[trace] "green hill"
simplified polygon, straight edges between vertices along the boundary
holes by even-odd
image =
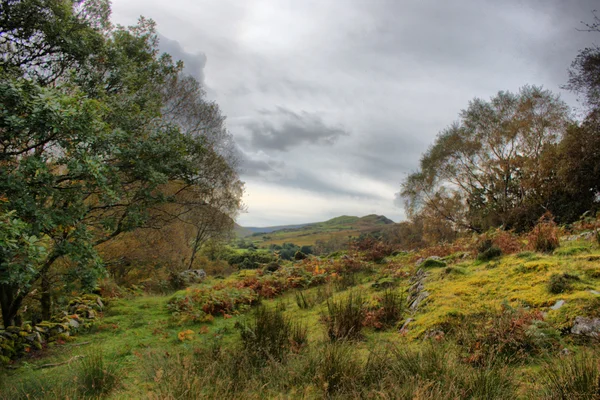
[[[356,237],[364,233],[375,233],[380,231],[387,226],[395,223],[385,216],[372,214],[362,217],[342,215],[326,221],[297,226],[265,227],[263,231],[240,237],[247,237],[260,247],[265,247],[271,244],[282,244],[286,242],[301,245],[312,245],[318,240],[328,240],[332,238],[341,238]],[[256,228],[245,228],[248,229],[258,229]]]

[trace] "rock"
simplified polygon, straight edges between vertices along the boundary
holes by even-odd
[[[409,307],[412,311],[416,311],[416,310],[421,303],[430,295],[427,291],[423,291],[419,293],[418,293],[412,301]]]
[[[579,316],[575,318],[574,324],[570,332],[575,335],[580,335],[594,338],[598,338],[600,335],[600,318],[587,318]]]
[[[565,301],[563,300],[559,300],[550,308],[553,310],[557,310],[561,308],[565,303]]]
[[[420,266],[425,260],[424,258],[420,258],[416,261],[415,265],[416,263],[416,266]]]
[[[570,355],[571,353],[571,351],[567,348],[563,348],[560,352],[561,355],[566,356]]]
[[[595,295],[600,295],[600,292],[596,290],[589,290],[589,292]]]
[[[408,318],[403,324],[399,331],[401,332],[405,332],[407,329],[408,324],[414,321],[414,319],[412,318]]]
[[[206,275],[205,271],[201,269],[196,269],[198,270],[186,270],[179,273],[179,277],[187,283],[190,284],[199,283],[203,281],[206,277]]]
[[[77,320],[73,319],[70,319],[68,322],[70,326],[76,329],[79,328],[80,324]]]

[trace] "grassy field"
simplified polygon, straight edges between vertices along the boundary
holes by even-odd
[[[171,296],[144,296],[112,300],[103,318],[88,332],[75,339],[23,360],[3,372],[0,390],[1,399],[40,398],[182,399],[221,398],[560,398],[561,391],[583,398],[595,398],[588,390],[597,390],[598,378],[596,344],[568,334],[576,316],[596,317],[600,315],[600,248],[589,241],[567,242],[552,254],[524,252],[480,262],[457,253],[444,258],[444,264],[419,268],[415,264],[416,254],[400,254],[377,264],[343,257],[335,260],[313,259],[287,265],[272,275],[257,271],[243,271],[223,279],[213,279]],[[260,307],[243,305],[223,312],[213,319],[189,304],[195,293],[209,294],[213,306],[220,292],[236,297],[250,286],[264,294],[281,282],[291,285],[262,299]],[[406,298],[422,276],[422,290],[430,294],[412,311]],[[270,333],[287,332],[272,352],[262,351],[270,345]],[[174,315],[167,305],[173,297],[186,307]],[[557,288],[551,285],[557,275],[565,277]],[[307,289],[300,286],[299,276],[305,277]],[[352,324],[353,317],[361,318],[360,324]],[[552,307],[563,300],[563,307]],[[408,320],[405,330],[398,329]]]

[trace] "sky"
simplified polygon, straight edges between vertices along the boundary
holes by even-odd
[[[141,14],[156,21],[161,40],[161,49],[184,61],[187,72],[202,82],[210,99],[215,100],[227,117],[227,127],[233,135],[243,159],[241,175],[246,189],[244,200],[247,210],[237,218],[242,226],[264,226],[316,222],[342,215],[382,214],[397,222],[406,218],[398,193],[404,178],[417,169],[420,156],[433,142],[439,132],[458,119],[458,115],[474,97],[488,99],[501,90],[516,91],[525,84],[542,86],[560,94],[563,100],[577,108],[576,97],[560,88],[568,80],[568,67],[580,49],[600,43],[600,34],[579,31],[593,18],[592,11],[600,5],[594,0],[457,0],[451,1],[411,0],[112,0],[112,22],[133,25]]]

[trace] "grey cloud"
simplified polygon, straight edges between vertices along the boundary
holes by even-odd
[[[257,149],[267,149],[281,151],[287,151],[294,147],[305,144],[311,144],[332,145],[338,138],[349,135],[345,130],[339,127],[332,126],[328,126],[318,114],[308,112],[304,111],[297,113],[283,107],[279,107],[274,111],[262,111],[260,114],[260,120],[250,122],[245,126],[251,132],[251,145]]]
[[[460,110],[474,97],[488,98],[501,90],[515,91],[524,84],[537,84],[559,93],[574,106],[574,97],[559,88],[566,83],[568,67],[579,50],[600,41],[600,35],[576,31],[582,21],[590,21],[591,10],[598,7],[597,0],[458,0],[454,1],[340,0],[305,2],[211,0],[113,0],[116,22],[131,24],[141,12],[157,20],[159,31],[171,39],[162,38],[160,48],[185,61],[189,72],[210,84],[213,96],[228,118],[228,126],[244,154],[243,175],[259,185],[305,191],[332,199],[326,210],[308,203],[298,215],[283,214],[276,198],[258,215],[254,214],[250,196],[249,211],[253,221],[276,219],[269,222],[284,224],[299,217],[313,222],[346,211],[337,208],[336,200],[355,199],[356,209],[369,213],[373,204],[390,205],[379,211],[395,219],[404,218],[402,200],[396,195],[404,176],[417,168],[420,156],[434,140],[437,133],[456,119]],[[270,192],[255,198],[269,198]]]
[[[160,50],[171,55],[174,60],[180,60],[184,62],[184,72],[194,77],[203,85],[205,84],[205,78],[204,69],[206,65],[207,59],[206,55],[202,53],[198,53],[194,54],[186,52],[185,50],[178,41],[170,39],[161,35],[159,37],[159,44]]]

